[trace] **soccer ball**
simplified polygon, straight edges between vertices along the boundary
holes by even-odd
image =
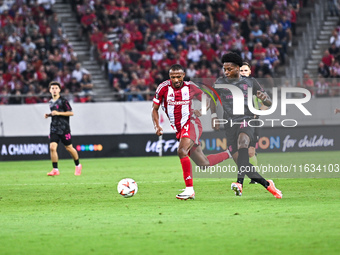
[[[138,189],[137,183],[134,180],[130,178],[126,178],[119,181],[117,188],[119,194],[121,195],[125,198],[129,198],[133,196],[137,193]]]

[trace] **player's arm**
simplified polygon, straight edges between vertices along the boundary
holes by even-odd
[[[163,134],[163,130],[161,126],[159,124],[159,116],[158,112],[159,108],[159,105],[155,103],[153,103],[152,110],[152,119],[154,126],[155,131],[158,136],[162,135]]]
[[[51,112],[51,116],[64,116],[69,117],[67,116],[72,116],[75,114],[71,111],[61,112],[59,112],[55,110]]]
[[[258,90],[257,92],[257,96],[256,94],[257,98],[259,98],[261,100],[263,105],[268,107],[272,105],[272,103],[271,99],[268,94],[264,91],[264,92]]]
[[[262,87],[258,82],[257,80],[253,78],[254,86],[253,94],[257,96],[256,97],[262,101],[262,104],[268,107],[272,105],[272,103],[271,99],[264,89]]]

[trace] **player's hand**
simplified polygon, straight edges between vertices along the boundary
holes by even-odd
[[[156,135],[161,136],[163,133],[163,129],[159,126],[157,126],[159,127],[155,126]]]
[[[263,102],[265,102],[267,99],[267,95],[264,93],[260,91],[257,91],[257,98],[258,98]]]
[[[198,117],[202,116],[202,115],[201,111],[196,109],[195,111],[194,109],[194,114]]]
[[[59,112],[54,110],[54,111],[51,112],[51,116],[54,116],[59,115]]]
[[[51,115],[49,114],[45,114],[44,117],[47,118]]]
[[[211,119],[212,127],[215,131],[218,131],[220,128],[220,124],[218,122],[214,121],[218,119],[215,117]]]

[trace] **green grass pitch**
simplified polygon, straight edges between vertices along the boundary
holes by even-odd
[[[60,176],[47,177],[46,173],[51,170],[51,163],[46,161],[0,162],[0,254],[45,254],[214,254],[340,254],[340,179],[336,178],[323,179],[319,178],[301,179],[275,179],[276,186],[283,191],[283,200],[276,199],[260,185],[249,185],[246,179],[242,197],[235,197],[229,186],[234,179],[218,178],[194,178],[196,200],[179,201],[175,197],[184,186],[180,164],[177,157],[149,157],[147,158],[116,158],[82,159],[83,171],[82,176],[74,176],[74,167],[72,159],[59,161]],[[260,154],[259,161],[274,164],[289,162],[309,162],[326,164],[339,158],[340,151],[330,152],[282,153]],[[116,186],[119,180],[129,176],[137,181],[139,188],[138,193],[133,198],[125,199],[117,193]]]

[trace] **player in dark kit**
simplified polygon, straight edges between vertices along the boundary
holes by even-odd
[[[68,101],[64,98],[60,96],[61,89],[60,82],[52,81],[49,85],[49,90],[52,96],[52,98],[49,102],[51,113],[49,114],[45,114],[45,118],[52,117],[50,128],[50,152],[53,168],[51,172],[47,173],[48,176],[55,176],[60,174],[58,167],[58,158],[57,149],[59,141],[61,141],[74,160],[75,164],[75,175],[81,175],[82,166],[79,162],[79,157],[77,152],[73,146],[71,137],[69,121],[69,117],[73,115],[72,109]]]
[[[254,117],[254,113],[251,112],[248,106],[248,97],[252,97],[254,95],[263,102],[264,105],[269,107],[272,103],[270,97],[253,77],[240,76],[240,68],[243,64],[242,59],[237,53],[228,53],[223,55],[221,61],[223,65],[224,76],[217,79],[215,83],[215,88],[222,101],[222,105],[224,114],[223,119],[223,123],[225,123],[225,132],[227,139],[228,148],[238,166],[238,175],[237,182],[233,182],[231,185],[231,189],[235,191],[235,196],[241,196],[243,189],[243,183],[245,175],[254,181],[262,185],[277,198],[282,198],[282,192],[276,188],[272,180],[266,180],[256,171],[256,167],[252,166],[249,161],[248,148],[255,138],[255,126],[256,120]],[[234,115],[233,110],[234,99],[241,99],[239,95],[235,96],[237,90],[238,92],[242,91],[244,99],[244,114]],[[218,130],[220,121],[217,118],[215,105],[212,102],[211,107],[213,129]],[[248,95],[248,88],[252,88],[252,95]],[[230,91],[235,89],[234,94]],[[226,88],[227,84],[230,88]]]

